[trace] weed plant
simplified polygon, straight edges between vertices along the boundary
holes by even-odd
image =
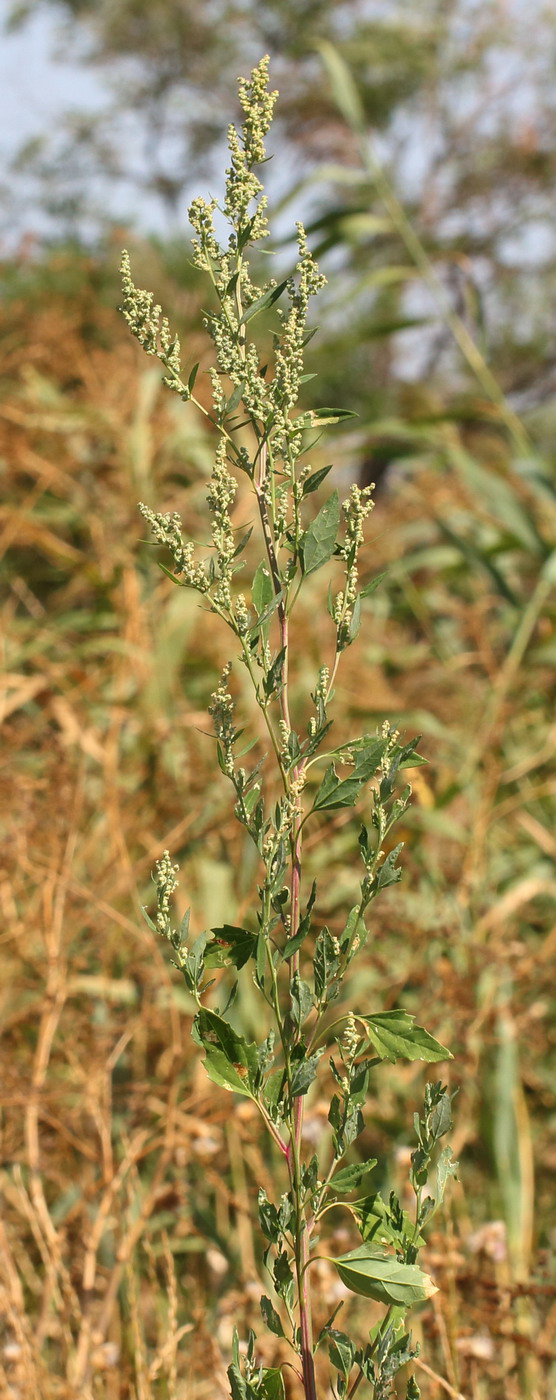
[[[331,735],[335,683],[341,658],[358,637],[365,602],[380,584],[380,576],[361,584],[358,567],[366,520],[372,509],[372,489],[352,485],[343,503],[334,489],[315,511],[315,500],[331,468],[312,469],[309,458],[324,428],[351,416],[348,409],[303,409],[299,398],[308,379],[304,353],[314,333],[309,324],[310,301],[325,284],[297,223],[298,260],[291,276],[258,284],[253,270],[258,246],[269,234],[266,199],[259,176],[277,94],[268,89],[268,62],[265,58],[239,86],[244,125],[228,127],[229,162],[222,210],[229,232],[224,244],[215,230],[216,200],[195,199],[190,207],[195,265],[209,277],[213,301],[204,321],[215,348],[209,407],[197,387],[198,363],[184,375],[179,341],[151,294],[135,287],[127,253],[122,260],[125,320],[145,351],[163,362],[165,385],[209,420],[215,435],[214,463],[207,493],[211,539],[201,546],[187,537],[180,517],[140,506],[157,543],[170,552],[173,566],[160,565],[178,587],[192,590],[232,635],[234,651],[209,702],[219,768],[234,787],[234,814],[257,850],[260,902],[239,927],[228,922],[190,937],[189,910],[176,928],[171,909],[179,870],[166,850],[156,866],[157,912],[149,927],[170,942],[176,964],[197,1007],[192,1033],[212,1082],[254,1103],[283,1165],[283,1191],[273,1200],[260,1188],[258,1217],[273,1296],[260,1299],[263,1323],[291,1349],[290,1366],[309,1400],[316,1400],[315,1352],[327,1349],[334,1395],[343,1400],[366,1384],[375,1400],[392,1395],[395,1375],[416,1357],[406,1325],[407,1310],[437,1292],[418,1262],[425,1227],[438,1208],[455,1167],[450,1148],[437,1149],[451,1125],[451,1098],[441,1081],[427,1082],[422,1113],[415,1114],[409,1181],[412,1210],[392,1190],[386,1200],[372,1187],[375,1161],[352,1151],[362,1132],[371,1077],[396,1060],[440,1062],[451,1054],[404,1009],[360,1006],[347,973],[370,937],[379,938],[369,913],[378,895],[401,878],[400,850],[392,835],[408,806],[412,789],[402,786],[402,770],[422,764],[415,738],[406,743],[389,723],[335,745]],[[329,814],[357,806],[363,812],[358,844],[362,870],[359,896],[336,935],[318,919],[319,888],[304,877],[303,841],[313,823],[325,845]],[[300,594],[319,569],[332,568],[328,597],[331,651],[304,703],[290,692],[296,670],[295,612]],[[345,1288],[383,1305],[382,1317],[363,1342],[335,1325],[339,1306],[314,1336],[310,1270],[318,1257],[331,1259]],[[242,1348],[236,1331],[228,1374],[233,1400],[281,1400],[285,1395],[285,1368],[261,1365],[253,1330]],[[252,979],[259,995],[261,1039],[250,1043],[234,1022],[238,973]],[[329,1096],[328,1129],[317,1153],[309,1150],[303,1133],[306,1098],[316,1081]],[[265,736],[245,730],[235,697],[233,666],[237,661],[247,672]],[[360,1242],[345,1254],[332,1253],[326,1217],[340,1206],[347,1210]],[[255,334],[258,317],[273,322],[272,353],[265,363]],[[231,512],[242,477],[247,482],[245,525],[235,529]],[[418,1400],[419,1386],[411,1373],[405,1392],[407,1400]],[[217,983],[211,973],[228,968]]]
[[[261,1183],[275,1201],[287,1182],[283,1155],[269,1138],[252,1099],[231,1096],[207,1080],[189,1030],[193,1006],[159,939],[135,913],[149,900],[149,874],[165,846],[178,853],[184,874],[176,898],[181,917],[186,887],[195,925],[242,924],[255,887],[257,849],[232,814],[225,777],[216,773],[204,706],[226,657],[227,630],[191,590],[173,587],[138,540],[136,498],[184,511],[190,536],[203,538],[205,479],[213,465],[214,429],[161,386],[158,363],[144,358],[117,313],[116,248],[93,254],[55,248],[3,263],[0,323],[4,354],[1,388],[3,719],[0,782],[2,846],[0,972],[1,1060],[0,1389],[37,1400],[223,1400],[229,1389],[224,1367],[234,1319],[243,1338],[259,1318],[260,1243],[248,1201]],[[407,876],[380,901],[380,933],[355,963],[358,1006],[427,1008],[428,1023],[456,1053],[460,1088],[453,1146],[466,1168],[429,1236],[425,1263],[439,1289],[413,1316],[412,1332],[423,1348],[414,1365],[425,1400],[454,1391],[474,1400],[552,1400],[556,1367],[553,1252],[555,731],[554,726],[555,593],[547,588],[556,537],[550,401],[526,419],[536,452],[518,456],[495,413],[469,386],[465,399],[439,376],[411,387],[411,405],[395,387],[378,391],[381,359],[366,342],[365,375],[354,373],[365,339],[350,315],[340,350],[322,327],[309,351],[321,402],[345,402],[362,416],[339,427],[335,459],[359,463],[363,444],[396,429],[397,457],[385,474],[360,562],[362,578],[386,572],[357,645],[344,651],[334,697],[335,744],[390,717],[406,733],[420,732],[430,766],[408,771],[415,793],[399,826]],[[419,1099],[420,1064],[401,1061],[370,1080],[366,1130],[352,1147],[352,1158],[380,1158],[373,1180],[386,1198],[392,1184],[402,1194],[412,1105]],[[357,808],[326,813],[326,841],[316,816],[303,844],[305,877],[319,884],[318,918],[339,936],[358,891]],[[136,243],[132,253],[138,279],[171,308],[193,361],[211,355],[200,322],[203,274],[187,264],[183,250]],[[308,691],[329,637],[325,567],[309,579],[296,608],[291,703]],[[338,1326],[362,1338],[381,1305],[345,1291],[333,1264],[321,1258],[311,1266],[316,1333],[344,1295]],[[258,1039],[257,988],[243,975],[233,1018],[249,1040]],[[333,1255],[351,1248],[350,1214],[338,1207],[324,1219]],[[305,1111],[306,1145],[321,1135],[328,1106],[316,1083]],[[271,1369],[288,1360],[288,1343],[260,1328],[256,1354]],[[248,673],[235,667],[241,714],[252,724]],[[328,1384],[328,1349],[320,1346],[315,1359],[319,1391]],[[240,476],[233,523],[243,520],[250,481]],[[314,449],[315,470],[325,465],[324,440]]]

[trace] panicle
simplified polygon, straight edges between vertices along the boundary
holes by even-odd
[[[169,851],[165,850],[161,858],[155,864],[155,880],[157,892],[157,910],[156,925],[159,933],[165,937],[170,937],[171,933],[170,904],[171,898],[178,886],[179,882],[176,877],[180,867],[172,862]]]
[[[266,215],[267,199],[262,193],[263,186],[252,168],[264,161],[266,154],[264,141],[271,124],[274,106],[278,93],[268,91],[269,57],[265,56],[252,72],[250,79],[239,79],[239,99],[244,112],[244,120],[240,133],[232,124],[228,129],[228,144],[231,160],[227,172],[224,211],[234,229],[229,243],[231,249],[237,248],[238,231],[244,227],[249,208],[253,201],[257,201],[257,206],[251,220],[249,241],[254,242],[266,237],[269,231]]]
[[[212,695],[208,711],[213,720],[215,733],[222,749],[225,773],[232,777],[234,770],[234,761],[233,748],[235,733],[233,720],[234,708],[233,700],[228,688],[228,681],[231,670],[231,663],[227,663],[223,670],[218,688]]]

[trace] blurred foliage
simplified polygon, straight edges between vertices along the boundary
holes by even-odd
[[[331,283],[324,317],[331,341],[326,387],[335,402],[344,380],[354,387],[355,407],[381,404],[380,417],[407,385],[422,384],[433,399],[447,388],[465,400],[471,381],[436,300],[415,266],[385,199],[385,184],[402,202],[449,309],[475,342],[519,413],[538,413],[554,400],[556,355],[552,306],[556,290],[555,189],[556,109],[553,79],[556,31],[553,7],[536,0],[525,8],[514,0],[479,6],[472,0],[427,0],[414,13],[398,0],[308,0],[294,4],[286,0],[213,0],[202,8],[188,0],[107,0],[101,4],[86,0],[12,0],[9,23],[20,26],[43,10],[57,26],[59,53],[75,62],[91,65],[104,81],[107,103],[96,113],[69,112],[52,131],[41,132],[19,152],[5,191],[8,221],[32,229],[37,199],[56,239],[62,230],[90,244],[113,218],[112,188],[143,209],[143,224],[165,209],[168,230],[177,233],[201,169],[205,183],[208,168],[218,193],[219,136],[235,104],[235,77],[268,49],[281,98],[278,132],[282,154],[269,169],[284,207],[294,196]],[[324,49],[332,43],[357,84],[365,129],[374,135],[375,165],[365,163],[357,136],[338,107]],[[476,409],[463,401],[458,408],[469,417]]]
[[[212,446],[202,424],[167,395],[116,317],[115,250],[108,244],[97,258],[73,248],[4,266],[0,424],[4,743],[1,772],[5,865],[0,882],[3,1051],[2,1124],[1,1355],[10,1392],[31,1397],[219,1396],[227,1393],[222,1363],[234,1324],[256,1324],[263,1279],[247,1203],[261,1183],[273,1194],[274,1164],[249,1110],[206,1082],[188,1039],[192,1011],[141,916],[155,858],[168,846],[182,864],[181,900],[192,903],[195,928],[243,917],[258,875],[230,812],[226,785],[215,777],[205,708],[224,657],[218,624],[156,571],[135,506],[139,496],[183,513],[193,536],[199,531]],[[456,1136],[462,1176],[426,1258],[441,1291],[414,1320],[432,1373],[417,1369],[426,1400],[441,1394],[435,1376],[477,1400],[549,1399],[556,1374],[553,1177],[555,803],[554,718],[556,487],[550,458],[515,456],[495,412],[460,413],[458,403],[399,390],[396,416],[372,420],[388,458],[364,563],[366,577],[387,570],[338,682],[338,739],[392,717],[404,732],[419,732],[435,764],[413,772],[415,802],[405,821],[406,877],[388,895],[358,974],[357,995],[417,1011],[455,1052]],[[403,1179],[408,1104],[420,1102],[422,1070],[398,1065],[371,1104],[363,1152],[379,1157],[383,1193]],[[136,271],[188,330],[187,354],[203,363],[204,344],[196,283],[179,252],[145,244],[134,249]],[[327,894],[323,916],[335,931],[356,891],[353,814],[339,812],[324,844],[308,840],[308,854]],[[295,643],[304,693],[326,646],[328,621],[317,575]],[[344,1297],[325,1260],[314,1267],[321,1322]],[[340,437],[328,449],[346,477],[362,452],[358,438]],[[317,1145],[328,1128],[319,1099],[309,1104],[308,1129]],[[351,1327],[368,1327],[372,1303],[353,1298]],[[265,1339],[265,1366],[282,1362],[280,1339]],[[339,1250],[352,1244],[343,1212],[333,1224]],[[256,1007],[246,992],[238,1009],[250,1034]],[[247,504],[240,490],[238,524]]]

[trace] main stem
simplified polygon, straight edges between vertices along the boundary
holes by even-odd
[[[295,1163],[295,1187],[297,1195],[296,1227],[297,1231],[296,1250],[296,1267],[299,1303],[303,1378],[306,1400],[317,1400],[316,1383],[313,1353],[313,1337],[309,1271],[309,1235],[306,1217],[300,1203],[299,1195],[301,1188],[301,1149],[305,1100],[303,1095],[298,1095],[294,1103],[294,1139],[292,1144]],[[298,930],[300,915],[301,849],[302,839],[300,813],[298,813],[292,837],[291,920],[291,933],[293,937]],[[298,971],[299,957],[297,952],[291,959],[291,977]]]
[[[288,1161],[292,1186],[296,1201],[296,1244],[295,1257],[298,1291],[303,1379],[306,1400],[317,1400],[313,1349],[313,1337],[309,1271],[309,1233],[301,1199],[301,1152],[304,1110],[304,1096],[299,1094],[294,1101],[292,1141],[288,1150]],[[275,595],[282,593],[282,584],[271,523],[269,519],[266,486],[268,463],[266,443],[262,443],[259,455],[259,479],[255,486],[263,534]],[[291,869],[290,936],[294,937],[299,928],[300,914],[302,822],[300,804],[298,800],[291,836]],[[280,701],[281,717],[288,729],[291,728],[288,691],[288,617],[286,599],[282,596],[277,606],[281,647],[283,651],[282,682]],[[290,963],[290,981],[299,970],[299,953],[294,953]],[[294,769],[294,779],[300,776],[300,768]]]

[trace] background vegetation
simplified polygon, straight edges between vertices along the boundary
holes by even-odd
[[[270,46],[286,119],[274,160],[277,193],[285,202],[295,183],[330,281],[324,327],[313,352],[319,399],[358,410],[357,428],[326,445],[344,482],[358,470],[380,483],[364,570],[387,573],[339,679],[338,739],[390,717],[407,733],[420,732],[431,765],[413,774],[415,799],[406,821],[406,878],[385,897],[357,988],[414,1011],[456,1055],[452,1069],[461,1175],[425,1261],[441,1290],[415,1320],[425,1363],[418,1373],[424,1397],[508,1400],[553,1396],[556,1374],[556,1289],[551,1181],[554,1150],[555,636],[554,273],[554,98],[547,81],[555,40],[553,20],[541,11],[527,28],[511,5],[426,4],[415,21],[398,5],[214,5],[209,23],[185,3],[79,5],[56,5],[117,85],[120,118],[134,109],[157,146],[143,149],[139,175],[178,217],[196,156],[205,163],[233,103],[234,77]],[[2,1396],[211,1397],[227,1393],[223,1362],[234,1322],[256,1324],[262,1280],[248,1203],[261,1182],[272,1192],[273,1162],[261,1154],[257,1122],[206,1081],[188,1039],[191,1009],[139,911],[151,898],[150,869],[165,846],[180,860],[196,926],[240,921],[256,877],[206,740],[206,704],[224,659],[217,624],[155,570],[135,501],[181,511],[195,535],[213,450],[204,428],[168,396],[119,321],[116,267],[123,236],[107,227],[66,172],[107,157],[98,131],[73,126],[25,155],[27,179],[46,175],[55,239],[3,262],[0,533],[3,576],[2,812],[5,826],[0,959],[3,1039],[0,1278]],[[197,279],[181,234],[162,240],[136,238],[134,269],[177,319],[191,363],[205,354]],[[421,1068],[393,1068],[364,1146],[395,1183],[409,1149],[406,1124],[421,1095]],[[313,867],[328,872],[328,924],[336,928],[356,886],[351,815],[338,813],[331,842],[312,850]],[[372,149],[360,139],[314,44],[334,38],[358,77]],[[299,627],[300,687],[315,669],[327,616],[316,578],[313,606]],[[319,1281],[322,1321],[343,1295],[323,1262]],[[453,338],[459,327],[470,334],[480,358],[462,354]],[[353,1326],[369,1327],[369,1306],[353,1299]],[[409,246],[396,195],[421,241]],[[316,1100],[307,1126],[318,1140],[323,1116]],[[269,1339],[265,1365],[280,1361],[280,1341]],[[344,1216],[337,1214],[338,1243],[349,1249]],[[241,1011],[250,1032],[254,1010],[245,997]],[[158,109],[179,127],[169,136]]]

